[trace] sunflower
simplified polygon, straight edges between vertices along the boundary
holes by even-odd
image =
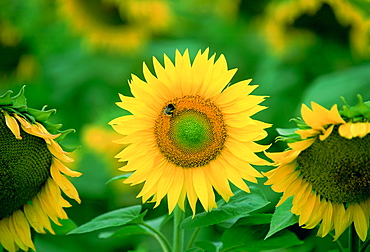
[[[167,30],[173,19],[171,10],[166,0],[147,0],[143,1],[135,0],[126,1],[114,0],[96,0],[92,1],[82,0],[60,0],[58,9],[61,17],[67,20],[74,31],[86,39],[88,46],[94,49],[100,48],[110,51],[127,53],[128,52],[136,51],[144,45],[150,38],[154,34],[162,32]]]
[[[369,227],[370,207],[370,118],[370,104],[362,102],[362,98],[359,95],[359,102],[354,108],[344,104],[343,110],[339,111],[336,104],[329,110],[313,102],[311,104],[312,110],[303,104],[301,109],[302,119],[297,120],[299,128],[295,133],[284,138],[288,141],[289,150],[279,153],[266,153],[278,167],[264,174],[268,177],[267,183],[275,192],[284,192],[277,206],[293,195],[293,203],[291,212],[299,216],[299,225],[311,229],[321,223],[317,235],[324,238],[331,230],[335,230],[334,240],[342,234],[347,227],[353,223],[356,231],[361,240],[365,241]]]
[[[366,59],[370,57],[370,46],[369,48],[370,38],[368,32],[370,28],[370,20],[365,10],[369,9],[370,5],[364,2],[358,3],[354,1],[340,0],[290,0],[286,1],[272,1],[267,5],[265,14],[263,20],[263,31],[270,45],[279,53],[283,53],[290,49],[292,43],[307,43],[307,41],[316,42],[314,35],[305,30],[295,29],[291,26],[298,18],[305,14],[314,15],[325,4],[329,5],[333,11],[338,22],[341,26],[346,27],[350,26],[349,36],[352,53],[357,57]]]
[[[144,203],[150,199],[158,206],[163,198],[167,195],[169,213],[178,205],[183,211],[186,196],[194,214],[198,198],[206,212],[216,208],[214,189],[227,201],[233,194],[229,185],[229,181],[244,191],[250,192],[243,178],[254,183],[261,174],[251,164],[260,165],[266,162],[255,154],[268,148],[254,142],[264,138],[267,134],[264,130],[269,124],[252,119],[250,116],[266,108],[259,105],[266,97],[249,95],[257,86],[248,85],[252,80],[245,80],[228,86],[237,69],[228,70],[227,63],[222,54],[215,63],[215,55],[208,58],[208,49],[203,52],[199,51],[192,64],[187,49],[183,55],[176,51],[175,64],[164,54],[164,68],[155,57],[153,61],[156,77],[151,73],[145,63],[143,65],[144,81],[133,75],[129,84],[134,97],[120,96],[121,101],[117,105],[133,114],[114,119],[110,123],[117,132],[125,136],[117,142],[121,144],[131,144],[115,156],[121,161],[127,161],[127,165],[123,166],[120,170],[134,173],[123,182],[133,185],[145,183],[139,195]]]
[[[79,195],[75,188],[63,174],[73,177],[77,177],[81,174],[66,167],[63,163],[73,161],[58,143],[72,130],[58,131],[61,125],[53,125],[46,121],[55,110],[36,110],[27,107],[24,95],[24,87],[19,94],[12,97],[12,91],[6,92],[0,99],[0,149],[1,153],[0,182],[0,244],[7,250],[11,252],[21,249],[27,252],[29,248],[36,250],[31,238],[31,232],[30,225],[37,233],[46,233],[45,229],[54,235],[50,219],[57,225],[61,225],[58,219],[68,219],[67,215],[62,208],[71,206],[61,195],[61,190],[69,197],[80,203]],[[52,135],[49,131],[56,133]]]

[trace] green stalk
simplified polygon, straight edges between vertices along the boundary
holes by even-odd
[[[190,239],[186,249],[190,249],[193,245],[196,238],[199,233],[199,231],[202,229],[198,227],[197,229],[196,227]]]
[[[161,232],[149,225],[144,222],[140,222],[142,223],[138,223],[148,229],[154,233],[154,238],[157,240],[161,247],[163,252],[172,252],[171,246],[168,241]]]
[[[363,245],[361,248],[360,252],[365,252],[368,247],[370,244],[370,239],[368,239]]]
[[[360,250],[360,240],[357,234],[353,223],[350,227],[349,232],[349,251],[352,252],[359,252]]]
[[[184,218],[184,213],[177,205],[173,212],[174,216],[174,228],[173,247],[173,251],[176,252],[181,252],[183,251],[184,233],[183,229],[180,228],[181,223]]]

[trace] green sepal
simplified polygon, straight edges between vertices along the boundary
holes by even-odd
[[[44,125],[43,126],[52,134],[56,134],[59,133],[59,130],[62,126],[62,124],[53,124],[46,121],[41,123]]]
[[[359,94],[357,95],[358,99],[358,103],[354,106],[351,107],[346,101],[344,97],[341,97],[342,101],[344,104],[342,108],[339,112],[341,116],[342,116],[344,120],[349,120],[355,122],[363,121],[365,120],[369,121],[370,119],[370,102],[363,102],[363,97]]]
[[[5,105],[12,105],[13,103],[12,98],[11,100],[11,95],[13,92],[12,90],[8,90],[4,95],[0,96],[0,106]]]
[[[27,113],[22,113],[22,115],[25,119],[33,124],[36,124],[36,120],[35,117],[34,117],[31,115]]]
[[[23,85],[18,94],[12,97],[11,98],[13,102],[13,107],[16,108],[23,109],[20,111],[26,111],[27,109],[27,100],[24,94],[25,85],[24,87]]]
[[[289,120],[295,122],[298,128],[303,130],[308,129],[310,129],[310,127],[306,124],[302,118],[298,117],[297,118],[293,118]]]
[[[302,140],[299,134],[298,134],[294,132],[300,129],[298,128],[278,128],[275,130],[279,133],[280,137],[279,135],[276,139],[276,141],[284,141],[288,143],[296,142]]]
[[[76,150],[76,149],[80,149],[82,147],[80,146],[66,146],[60,143],[59,144],[64,151],[67,152],[71,153],[72,152]]]
[[[45,110],[43,109],[47,106],[44,106],[42,110],[32,109],[34,108],[28,108],[28,113],[32,115],[37,121],[41,121],[42,122],[47,120],[51,115],[56,113],[56,109]]]
[[[59,130],[58,134],[60,133],[61,135],[54,140],[59,143],[59,142],[63,141],[68,134],[72,132],[74,133],[77,131],[74,129],[66,129],[68,130],[60,131]]]

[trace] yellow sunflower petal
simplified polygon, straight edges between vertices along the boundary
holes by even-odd
[[[61,162],[57,159],[56,158],[52,158],[52,165],[53,165],[61,172],[71,177],[78,177],[82,175],[82,173],[75,171],[72,170],[67,167]]]
[[[21,135],[20,134],[20,128],[18,123],[16,119],[8,114],[6,111],[3,111],[5,117],[5,121],[7,126],[12,132],[17,139],[22,139]]]
[[[0,238],[0,242],[3,247],[10,252],[14,252],[17,250],[15,245],[13,236],[9,229],[8,220],[9,218],[7,217],[0,220],[0,231],[1,235]]]
[[[64,176],[59,172],[58,168],[54,165],[52,165],[50,169],[51,175],[56,184],[57,184],[68,197],[73,199],[80,203],[81,201],[79,197],[78,193],[76,189],[70,181]]]
[[[360,205],[356,203],[354,204],[349,205],[348,209],[351,209],[348,211],[352,211],[353,215],[353,219],[355,228],[358,235],[361,240],[364,241],[366,240],[367,233],[369,226],[369,221]]]
[[[17,246],[23,250],[27,251],[29,247],[34,248],[34,247],[33,243],[31,239],[30,228],[27,221],[23,221],[25,220],[25,218],[23,214],[20,210],[17,210],[13,212],[13,213],[9,218],[8,220],[9,230],[12,234],[12,235]]]
[[[21,243],[22,243],[26,246],[33,249],[34,250],[36,250],[31,238],[31,234],[29,225],[27,220],[22,211],[18,210],[14,212],[13,213],[10,219],[13,223],[13,225],[15,229],[14,231],[18,233],[17,234],[20,239]],[[17,242],[18,246],[23,249],[21,245]]]
[[[296,142],[292,143],[288,143],[288,146],[294,150],[301,151],[305,150],[306,149],[314,143],[315,139],[316,138],[309,138],[309,139]]]

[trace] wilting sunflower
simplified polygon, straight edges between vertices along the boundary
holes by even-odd
[[[129,162],[120,170],[134,173],[124,182],[133,185],[145,183],[139,195],[145,203],[150,199],[158,205],[167,194],[169,213],[178,205],[183,210],[186,196],[194,214],[198,198],[206,211],[216,208],[214,189],[227,201],[233,194],[229,185],[229,181],[241,189],[250,191],[243,179],[254,182],[262,175],[251,164],[259,165],[266,162],[255,154],[268,148],[254,142],[264,138],[268,134],[263,130],[271,125],[250,118],[265,107],[259,105],[266,97],[249,95],[257,86],[248,85],[252,80],[245,80],[228,86],[237,69],[228,70],[227,63],[222,54],[215,63],[215,55],[208,58],[208,49],[204,52],[198,52],[192,64],[187,49],[182,56],[177,50],[175,64],[164,54],[164,68],[155,57],[153,60],[156,77],[151,73],[144,62],[143,69],[146,82],[133,75],[129,84],[134,97],[120,96],[121,101],[117,105],[133,114],[114,119],[110,123],[117,132],[126,136],[117,142],[121,144],[131,144],[116,156],[119,160]]]
[[[299,215],[299,224],[305,228],[311,229],[321,223],[317,236],[325,237],[331,230],[335,230],[334,240],[338,238],[352,222],[361,240],[365,241],[369,227],[370,207],[370,105],[363,102],[359,95],[359,102],[355,107],[343,106],[343,110],[338,111],[336,104],[329,110],[313,102],[311,104],[312,110],[303,104],[301,109],[302,119],[296,120],[299,128],[293,135],[282,137],[288,141],[289,150],[279,153],[268,153],[269,157],[274,161],[277,168],[265,173],[268,178],[267,184],[277,192],[284,192],[278,205],[293,195],[293,205],[291,209],[292,213]]]
[[[23,87],[19,94],[12,97],[12,91],[6,92],[0,99],[0,158],[1,162],[0,173],[0,244],[7,250],[11,252],[21,249],[27,252],[29,248],[36,250],[31,238],[30,225],[37,233],[46,233],[45,229],[54,234],[51,226],[50,219],[57,225],[61,225],[58,219],[68,219],[67,215],[62,208],[71,206],[61,195],[61,190],[69,197],[81,202],[75,188],[63,174],[77,178],[81,173],[69,169],[63,163],[73,161],[58,143],[72,130],[58,131],[61,125],[53,125],[46,121],[55,110],[36,110],[27,107]]]

